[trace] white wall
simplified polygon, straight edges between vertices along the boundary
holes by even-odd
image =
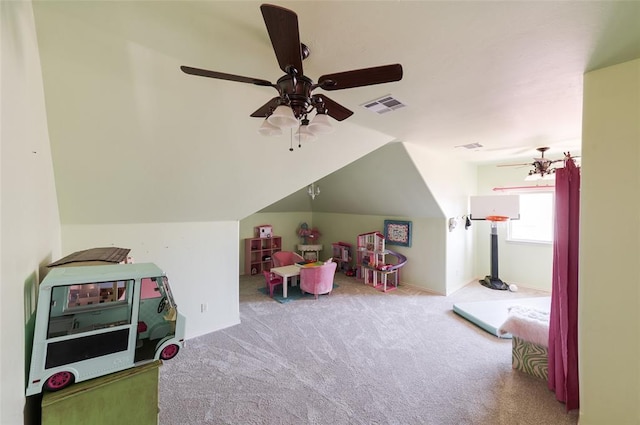
[[[468,213],[468,197],[477,193],[477,175],[476,166],[458,161],[429,150],[423,147],[406,143],[405,146],[413,161],[437,202],[444,216],[442,223],[432,234],[436,232],[443,241],[441,247],[445,252],[445,264],[446,270],[444,286],[435,292],[448,295],[475,279],[473,267],[474,261],[473,245],[474,239],[473,232],[465,229],[462,223],[452,232],[448,232],[448,218],[455,218],[460,219]]]
[[[583,141],[582,160],[579,313],[580,425],[613,424],[640,424],[640,261],[640,58],[633,61],[587,73],[584,80]]]
[[[0,397],[0,425],[23,424],[26,359],[30,354],[29,330],[34,328],[30,320],[35,306],[37,286],[44,276],[44,265],[60,255],[60,228],[44,104],[42,81],[31,2],[0,2],[0,35],[2,56],[1,79],[2,94],[1,99],[2,120],[1,135],[0,248],[1,252],[0,279]]]
[[[180,310],[186,317],[186,330],[187,338],[192,338],[239,323],[238,254],[237,244],[238,238],[238,222],[213,222],[209,223],[137,223],[125,225],[62,225],[63,256],[76,251],[101,246],[115,246],[129,248],[136,263],[153,262],[165,271],[169,279],[173,293]],[[207,311],[201,312],[202,303],[207,304]]]
[[[507,242],[508,224],[498,224],[498,259],[499,277],[508,283],[514,283],[518,286],[547,291],[551,291],[552,282],[553,254],[553,244]],[[494,165],[483,165],[478,167],[478,195],[490,195],[519,194],[513,191],[505,192],[492,191],[497,187],[506,187],[527,186],[536,183],[523,181],[530,169],[526,167],[498,167]],[[476,255],[475,274],[481,277],[491,274],[490,223],[485,221],[472,221],[472,226],[476,235],[475,246]],[[553,158],[562,157],[562,152],[557,152]],[[538,184],[553,185],[553,181]]]
[[[399,252],[408,257],[407,263],[401,271],[401,282],[419,287],[440,295],[446,295],[450,292],[447,284],[450,273],[450,267],[455,267],[449,262],[449,258],[453,258],[449,253],[449,245],[448,232],[445,225],[446,220],[441,218],[409,218],[412,222],[412,246],[408,248],[396,246],[389,246],[388,248]],[[457,258],[462,259],[462,256]]]
[[[475,273],[475,260],[477,253],[474,249],[474,240],[475,234],[472,227],[465,229],[465,219],[461,215],[456,216],[451,216],[456,218],[457,224],[453,230],[449,231],[448,219],[441,220],[438,226],[438,230],[446,241],[446,288],[444,294],[449,295],[473,281],[477,281],[480,276]]]

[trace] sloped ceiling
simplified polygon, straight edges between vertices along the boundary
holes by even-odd
[[[308,194],[306,187],[264,209],[260,212],[308,211],[371,215],[388,215],[404,217],[412,217],[435,218],[444,216],[427,185],[421,177],[404,146],[400,143],[390,143],[315,182],[322,192],[312,200]]]
[[[640,2],[328,2],[322,1],[276,2],[298,12],[301,40],[311,48],[311,55],[304,63],[305,74],[313,78],[323,74],[392,63],[402,63],[405,75],[400,82],[333,92],[330,97],[356,113],[337,125],[335,133],[289,153],[289,135],[267,140],[255,133],[261,121],[247,117],[276,93],[270,88],[190,76],[179,71],[180,64],[275,81],[281,75],[256,1],[172,1],[168,2],[106,1],[76,2],[51,0],[33,2],[42,65],[48,121],[62,223],[109,223],[238,220],[286,197],[394,140],[424,145],[462,161],[481,162],[536,157],[535,146],[550,146],[549,156],[568,150],[579,151],[581,130],[582,76],[585,71],[640,57]],[[390,93],[408,107],[380,116],[364,109],[359,105]],[[338,193],[343,189],[327,177],[322,192]],[[484,148],[468,150],[456,146],[479,142]],[[366,191],[355,186],[353,194]],[[403,185],[424,185],[420,181]]]

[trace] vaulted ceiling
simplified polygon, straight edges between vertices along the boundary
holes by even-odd
[[[404,217],[443,217],[444,215],[429,187],[411,159],[410,155],[401,143],[389,143],[321,179],[315,183],[320,189],[320,193],[314,200],[308,195],[306,187],[265,208],[263,212],[307,211],[352,214],[385,215]]]
[[[267,139],[255,133],[262,121],[248,116],[276,94],[271,88],[185,75],[178,66],[185,65],[273,81],[281,76],[257,1],[95,2],[49,1],[33,2],[40,51],[57,190],[63,223],[83,223],[232,220],[243,218],[352,163],[388,143],[397,141],[426,146],[454,160],[480,163],[533,158],[537,146],[551,146],[548,156],[580,150],[583,75],[586,71],[640,57],[640,2],[419,2],[332,2],[326,1],[276,2],[298,13],[301,41],[311,48],[311,56],[303,62],[305,74],[314,79],[323,74],[401,62],[405,76],[399,82],[332,92],[329,97],[355,112],[351,118],[335,125],[337,131],[290,153],[290,135]],[[360,105],[385,95],[391,95],[407,106],[379,116]],[[478,143],[484,147],[468,149],[459,146]]]

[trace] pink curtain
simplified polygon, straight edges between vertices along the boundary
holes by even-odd
[[[555,199],[555,231],[553,257],[553,272],[549,336],[548,379],[548,388],[556,393],[556,399],[566,404],[567,411],[579,408],[578,353],[578,262],[580,187],[580,171],[575,165],[573,159],[569,158],[565,160],[565,167],[556,170]]]

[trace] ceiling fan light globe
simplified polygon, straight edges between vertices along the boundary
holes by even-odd
[[[282,135],[282,131],[280,127],[275,126],[272,124],[266,119],[265,119],[262,124],[259,128],[258,131],[261,135],[266,136],[277,136]]]
[[[291,108],[285,105],[279,105],[274,111],[267,119],[269,123],[281,129],[285,129],[292,128],[298,125],[298,121],[295,117]]]
[[[541,178],[540,174],[534,173],[532,173],[525,177],[524,181],[536,181],[540,179]]]
[[[310,131],[314,134],[327,134],[333,132],[334,129],[329,120],[327,114],[316,114],[312,121],[308,126],[309,131]]]
[[[316,140],[317,136],[308,129],[308,126],[307,126],[302,125],[294,135],[294,139],[300,142],[300,143],[307,142],[312,142]]]

